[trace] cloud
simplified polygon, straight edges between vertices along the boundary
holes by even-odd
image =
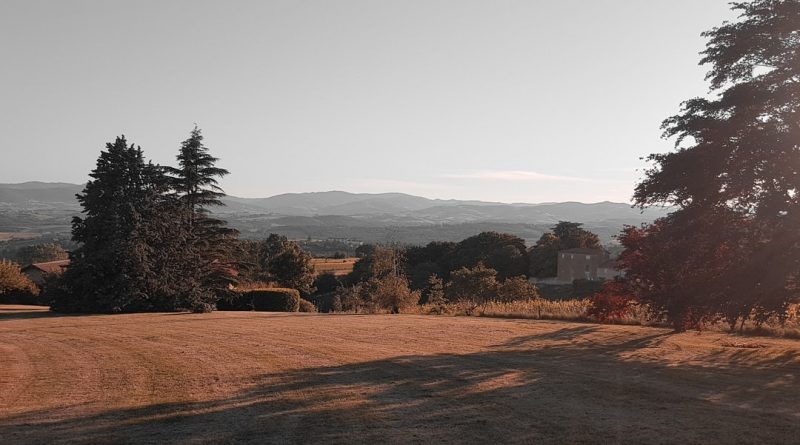
[[[484,170],[475,172],[462,174],[453,174],[443,175],[447,178],[497,181],[528,182],[584,182],[588,179],[575,177],[543,174],[538,172],[519,170]]]

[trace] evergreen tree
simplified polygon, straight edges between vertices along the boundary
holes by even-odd
[[[102,151],[95,168],[90,175],[91,179],[77,199],[83,208],[83,216],[73,217],[72,230],[73,240],[81,245],[74,251],[71,263],[64,277],[69,292],[57,295],[52,307],[57,310],[83,312],[115,312],[140,310],[146,306],[147,295],[142,292],[146,266],[140,253],[144,246],[134,235],[143,214],[153,207],[161,194],[167,190],[167,181],[158,167],[145,161],[140,147],[129,146],[123,136],[106,145],[106,151]]]
[[[228,170],[214,166],[219,159],[211,155],[203,143],[203,137],[199,128],[195,126],[191,133],[189,138],[182,142],[180,150],[177,156],[178,168],[166,167],[166,172],[172,177],[172,187],[193,214],[202,214],[207,212],[209,206],[218,206],[223,205],[221,198],[225,196],[224,191],[219,187],[217,179],[229,174]]]
[[[175,220],[184,223],[188,236],[184,243],[185,249],[184,254],[193,261],[185,272],[195,277],[192,283],[200,287],[193,293],[189,293],[191,302],[190,308],[194,310],[203,310],[210,309],[212,300],[208,298],[209,293],[220,294],[225,293],[229,284],[234,281],[233,266],[231,259],[232,251],[235,247],[234,242],[238,232],[225,226],[225,222],[210,216],[209,207],[224,205],[220,199],[225,196],[224,191],[218,186],[218,179],[228,174],[227,170],[215,166],[219,159],[211,155],[203,143],[203,137],[199,128],[195,126],[188,139],[182,142],[180,150],[177,156],[178,167],[165,167],[165,172],[169,175],[172,188],[176,197],[185,209],[182,218]]]

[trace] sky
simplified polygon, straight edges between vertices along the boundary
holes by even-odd
[[[155,1],[2,0],[0,8],[0,184],[37,180],[84,183],[106,143],[123,134],[156,163],[172,164],[180,144],[196,124],[202,129],[207,147],[231,173],[220,182],[228,194],[245,197],[264,197],[282,193],[339,190],[374,193],[401,192],[435,198],[475,199],[502,202],[609,201],[628,202],[646,164],[641,158],[651,153],[671,151],[674,142],[661,139],[660,121],[678,112],[681,101],[709,93],[698,53],[706,46],[700,33],[735,17],[724,0],[484,0]]]

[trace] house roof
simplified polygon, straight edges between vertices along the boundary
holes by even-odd
[[[70,260],[57,260],[59,261],[44,262],[31,264],[21,269],[22,272],[24,272],[36,269],[46,273],[58,273],[62,272],[64,268],[70,264]]]
[[[604,249],[581,248],[574,248],[572,249],[568,249],[559,251],[559,253],[572,253],[579,254],[600,255],[604,255]]]

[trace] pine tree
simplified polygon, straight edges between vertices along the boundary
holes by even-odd
[[[140,310],[146,307],[147,294],[143,293],[146,265],[140,252],[146,247],[133,236],[141,222],[141,217],[153,207],[167,186],[166,180],[159,168],[151,163],[145,163],[141,148],[129,145],[123,136],[106,145],[106,151],[102,151],[95,168],[90,175],[91,179],[77,199],[83,208],[83,216],[73,217],[72,230],[73,240],[81,245],[73,253],[72,261],[64,276],[69,292],[57,295],[53,305],[55,310],[82,312],[115,312]]]
[[[219,187],[217,179],[229,174],[228,170],[214,166],[219,159],[211,155],[203,143],[203,137],[199,128],[195,126],[191,133],[189,138],[182,142],[180,150],[177,156],[178,168],[166,167],[166,171],[172,178],[172,187],[193,214],[203,214],[207,212],[209,206],[218,206],[223,205],[221,198],[225,196],[224,191]]]
[[[169,175],[172,188],[177,198],[186,209],[181,219],[188,233],[183,254],[192,259],[193,263],[188,265],[191,270],[185,271],[195,277],[193,283],[199,286],[194,293],[187,293],[188,304],[192,310],[200,311],[210,309],[213,301],[209,294],[224,294],[229,284],[234,281],[231,255],[238,232],[225,226],[225,222],[209,215],[209,207],[224,205],[221,199],[225,194],[218,184],[218,179],[228,174],[228,171],[215,165],[219,159],[211,155],[203,143],[203,137],[199,128],[195,126],[188,139],[182,142],[177,158],[178,168],[166,167],[165,172]]]

